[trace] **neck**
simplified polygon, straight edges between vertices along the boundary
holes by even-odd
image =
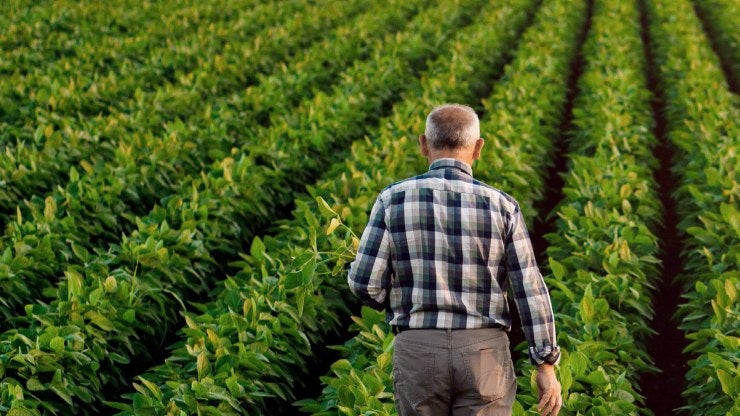
[[[434,162],[439,159],[447,158],[451,158],[465,163],[472,167],[474,157],[468,152],[452,151],[444,149],[446,150],[437,150],[431,151],[427,158],[430,165]]]
[[[484,143],[483,139],[479,138],[471,145],[454,149],[440,148],[434,148],[430,146],[425,135],[421,134],[419,138],[420,149],[423,156],[426,157],[429,163],[430,164],[439,159],[444,158],[452,158],[467,164],[472,167],[473,161],[478,159]]]

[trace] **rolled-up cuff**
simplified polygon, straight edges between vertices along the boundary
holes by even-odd
[[[559,363],[560,359],[560,348],[557,346],[544,346],[537,348],[533,347],[529,347],[529,351],[530,361],[535,365],[540,365],[545,363],[555,365]]]

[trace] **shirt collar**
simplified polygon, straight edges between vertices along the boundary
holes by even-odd
[[[472,176],[472,167],[466,163],[456,159],[452,158],[441,158],[436,160],[430,165],[429,170],[430,171],[438,169],[451,168],[456,168],[471,176]]]

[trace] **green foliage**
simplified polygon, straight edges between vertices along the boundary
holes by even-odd
[[[705,30],[712,36],[716,50],[717,50],[725,65],[729,69],[728,78],[728,82],[734,87],[736,92],[740,85],[740,31],[737,30],[740,25],[740,3],[732,0],[693,0],[694,6],[703,20]]]
[[[142,299],[141,312],[125,313],[126,307],[117,304],[108,311],[100,315],[129,328],[121,333],[121,339],[142,337],[143,341],[133,348],[117,345],[113,334],[97,335],[85,340],[102,344],[90,358],[92,362],[100,362],[107,352],[122,357],[140,356],[144,361],[148,355],[146,346],[156,344],[156,336],[165,336],[165,330],[175,322],[181,299],[206,291],[212,278],[224,271],[223,259],[233,259],[241,244],[269,221],[274,208],[285,202],[296,188],[319,170],[322,160],[327,162],[338,156],[325,150],[363,132],[363,124],[377,117],[383,106],[423,67],[424,51],[434,52],[429,43],[441,38],[428,36],[441,30],[430,23],[418,34],[400,36],[393,42],[374,42],[395,54],[389,55],[378,49],[372,59],[345,70],[341,83],[331,90],[335,95],[318,94],[314,100],[306,98],[301,110],[313,105],[311,116],[281,123],[271,130],[263,129],[263,140],[272,140],[272,134],[283,135],[296,147],[281,150],[280,159],[295,160],[308,153],[290,153],[304,150],[316,138],[302,132],[310,131],[330,138],[314,144],[315,157],[304,160],[317,164],[312,168],[287,170],[279,167],[268,167],[254,162],[254,158],[238,153],[213,164],[207,173],[180,179],[181,195],[171,195],[162,199],[163,208],[157,208],[144,217],[134,218],[138,230],[124,238],[122,244],[112,246],[108,253],[96,253],[89,262],[121,262],[130,275],[141,264],[141,278],[145,283],[137,287],[137,295]],[[118,367],[96,373],[79,372],[57,363],[71,374],[64,381],[79,390],[78,396],[93,409],[101,401],[102,386],[115,388],[122,383]],[[62,280],[56,289],[45,290],[51,301],[46,315],[57,317],[64,324],[75,317],[59,311],[68,280]],[[34,336],[44,331],[46,323],[30,315],[19,318],[16,327]],[[95,294],[94,280],[73,280],[83,299]],[[62,395],[50,395],[43,398],[43,405],[50,410],[55,406],[65,407]],[[180,231],[182,240],[171,240],[158,234],[146,235],[160,225],[163,232]],[[21,377],[28,377],[34,370],[26,370],[32,363],[24,363],[11,371]],[[0,403],[20,403],[8,394],[0,397]],[[450,16],[450,28],[461,22],[459,13]],[[23,351],[7,349],[8,362]],[[395,68],[376,78],[374,72],[383,67]],[[319,130],[314,129],[316,120],[332,122]],[[40,401],[22,401],[23,406],[40,406]],[[418,64],[407,67],[401,64],[418,59]],[[271,141],[272,145],[286,146],[286,141]],[[13,383],[9,370],[3,382]],[[245,146],[245,151],[257,153],[258,149]],[[102,273],[88,278],[99,279],[107,276]],[[88,377],[101,378],[89,385]],[[180,250],[180,243],[185,244],[179,256],[172,255]],[[327,134],[329,130],[337,136],[335,141]],[[279,199],[270,190],[282,192]],[[144,245],[146,250],[140,251],[137,245]],[[327,100],[332,100],[333,105],[324,105]],[[4,335],[11,337],[14,332],[10,331]],[[133,317],[137,325],[130,325]],[[269,179],[270,187],[264,185]]]
[[[576,13],[568,14],[569,19],[561,20],[553,19],[567,9],[564,1],[546,1],[536,13],[534,25],[525,32],[514,61],[506,69],[501,81],[485,104],[491,113],[482,121],[482,134],[496,134],[494,139],[487,137],[485,152],[475,170],[476,176],[505,189],[510,186],[521,186],[522,194],[520,201],[523,206],[533,206],[532,200],[541,196],[534,187],[523,186],[531,172],[545,172],[552,146],[548,135],[557,131],[566,90],[569,62],[574,58],[577,28],[585,22],[585,3],[580,3]],[[303,411],[319,415],[346,415],[369,414],[394,415],[391,372],[387,367],[393,339],[382,313],[363,308],[361,317],[354,317],[355,324],[352,330],[361,332],[339,348],[344,358],[332,365],[332,374],[321,378],[325,387],[321,396],[315,400],[307,399],[296,403]],[[398,141],[392,133],[376,145],[376,166],[386,166],[386,172],[397,172],[397,179],[407,176],[393,159],[394,154],[408,154],[413,151],[414,142],[407,143],[405,149],[384,153],[387,147]],[[451,100],[463,89],[453,83],[442,88],[430,79],[424,90],[437,91],[430,97],[442,97]],[[552,48],[557,59],[546,58],[541,53],[541,46],[545,44]],[[538,89],[547,89],[540,100],[530,100]],[[512,13],[504,8],[498,12],[490,11],[492,17]],[[394,117],[395,129],[401,129],[403,117]],[[358,227],[364,227],[366,219],[366,214],[356,222]],[[531,118],[532,113],[540,113],[543,122]],[[416,117],[422,120],[425,108],[420,108]],[[363,149],[359,154],[366,157],[371,149]],[[525,212],[530,221],[534,211],[530,209]],[[532,151],[516,153],[519,146]],[[379,189],[371,189],[369,195],[374,197]],[[489,42],[486,37],[475,38],[482,42]],[[553,39],[563,40],[553,46]],[[498,37],[499,41],[505,42],[506,37]],[[491,140],[496,140],[496,144],[491,147]],[[468,43],[474,51],[474,43]],[[470,79],[464,76],[455,79]],[[490,36],[496,36],[494,30]]]
[[[591,29],[584,45],[584,65],[573,110],[573,127],[569,148],[568,172],[561,202],[553,214],[557,218],[554,231],[547,235],[550,273],[546,278],[553,302],[558,330],[558,342],[564,353],[557,373],[563,388],[564,407],[562,414],[651,414],[648,409],[641,408],[642,398],[635,384],[640,372],[654,370],[642,342],[651,332],[649,324],[652,315],[649,300],[653,282],[658,276],[658,241],[652,231],[660,222],[660,208],[652,171],[658,164],[651,151],[657,140],[651,134],[652,116],[646,78],[637,2],[603,0],[594,3]],[[537,390],[533,382],[534,372],[531,368],[518,379],[522,410],[533,409],[537,402]]]
[[[200,315],[191,319],[196,327],[183,328],[184,345],[175,349],[165,365],[154,368],[140,378],[158,386],[162,394],[137,388],[126,403],[114,405],[128,414],[141,412],[147,409],[162,413],[195,412],[213,408],[226,413],[269,414],[276,400],[294,398],[293,390],[303,377],[311,346],[317,344],[327,333],[338,326],[336,313],[348,313],[343,299],[346,294],[346,282],[342,277],[347,262],[353,258],[358,241],[346,227],[357,229],[365,225],[367,207],[380,189],[387,184],[394,171],[380,170],[379,156],[396,159],[391,165],[406,175],[415,173],[415,166],[402,158],[398,145],[389,142],[396,139],[402,146],[415,145],[404,137],[399,141],[397,128],[402,127],[405,136],[412,131],[418,115],[430,106],[420,84],[442,85],[454,91],[460,90],[440,81],[449,79],[451,66],[464,64],[471,75],[491,58],[482,56],[479,64],[441,58],[431,64],[427,73],[421,76],[422,81],[410,76],[404,78],[409,91],[402,103],[394,105],[394,115],[382,124],[378,136],[390,143],[390,147],[371,147],[369,141],[357,141],[347,162],[333,165],[327,172],[324,180],[309,189],[313,197],[324,197],[317,202],[304,198],[297,199],[293,219],[281,226],[277,237],[255,240],[241,270],[233,279],[237,283],[218,293],[212,302],[202,306]],[[474,49],[458,38],[453,42],[442,41],[448,29],[470,20],[474,3],[444,4],[420,14],[409,26],[415,30],[402,33],[389,43],[387,39],[383,47],[391,50],[399,63],[435,45],[437,52],[449,48],[465,51]],[[226,354],[235,355],[239,351],[258,351],[269,366],[252,371],[250,361],[239,362],[212,373],[209,386],[215,389],[226,389],[222,397],[200,395],[192,389],[193,381],[201,382],[197,362],[203,362],[201,368],[218,368],[218,354],[194,354],[195,346],[204,344],[209,329],[225,337]],[[230,299],[247,299],[254,303],[263,298],[270,300],[257,303],[257,311],[244,318],[254,324],[241,331],[232,331],[227,319],[235,312]],[[252,327],[272,328],[268,337],[252,333]],[[231,388],[226,383],[232,376],[223,372],[229,369],[238,373]],[[478,24],[460,33],[477,33],[483,26]],[[381,63],[390,62],[386,54],[378,51],[377,58]],[[412,111],[417,117],[399,117]],[[249,406],[234,408],[235,401]],[[487,71],[474,76],[484,80]],[[398,120],[405,124],[395,126],[390,120]],[[327,226],[318,218],[326,216]],[[367,66],[378,65],[376,61],[370,61]],[[368,152],[377,149],[380,155]]]
[[[183,6],[178,15],[163,11],[153,6],[141,17],[150,19],[151,30],[139,32],[132,40],[119,35],[97,40],[101,43],[89,45],[84,41],[68,40],[57,53],[64,57],[57,60],[53,52],[35,51],[24,56],[33,60],[34,53],[54,63],[47,66],[22,65],[2,86],[0,119],[3,135],[10,134],[1,140],[3,153],[9,156],[0,160],[0,181],[7,183],[0,191],[0,219],[6,220],[19,202],[31,195],[47,192],[65,181],[70,168],[110,161],[114,150],[120,142],[132,147],[129,136],[163,135],[167,126],[189,116],[204,96],[215,92],[210,85],[201,85],[212,80],[230,80],[232,89],[244,84],[243,74],[255,74],[277,64],[288,55],[275,54],[275,60],[250,68],[233,65],[230,73],[213,69],[211,62],[221,62],[224,57],[218,54],[226,40],[225,33],[235,33],[230,24],[244,27],[230,41],[243,43],[253,49],[261,44],[280,45],[278,51],[285,54],[297,49],[322,33],[323,26],[310,25],[291,28],[287,32],[300,43],[292,48],[286,42],[266,43],[263,39],[271,35],[270,26],[295,17],[294,13],[306,8],[305,2],[295,0],[278,9],[268,5],[248,9],[244,14],[237,13],[239,4],[217,10],[211,7]],[[63,8],[69,14],[59,16],[51,32],[55,43],[60,33],[92,26],[91,32],[98,30],[92,18],[116,20],[117,11],[94,8],[84,8]],[[307,14],[317,20],[328,16],[307,9]],[[153,23],[154,18],[172,22],[172,27]],[[244,51],[236,47],[232,59],[238,59]],[[91,20],[77,25],[74,20],[86,16]],[[192,31],[192,24],[203,23],[200,30]],[[208,45],[208,48],[192,48],[192,43]],[[325,25],[339,20],[325,19]],[[28,41],[37,48],[32,35]],[[213,77],[213,72],[218,72],[223,76]]]
[[[543,4],[537,13],[534,29],[526,31],[520,42],[514,60],[509,64],[490,97],[483,100],[486,115],[481,125],[482,134],[486,140],[477,174],[484,180],[514,196],[520,204],[527,224],[531,229],[536,213],[533,205],[542,199],[547,186],[547,178],[543,174],[552,164],[552,154],[564,114],[568,80],[576,51],[576,39],[585,23],[586,2],[572,4],[550,1]],[[567,17],[562,25],[547,24],[546,20],[557,20]]]
[[[320,401],[307,399],[295,403],[304,412],[309,412],[315,415],[344,415],[349,416],[361,414],[386,415],[396,415],[393,399],[392,359],[394,337],[385,321],[385,314],[363,306],[361,317],[353,317],[354,323],[349,330],[359,333],[342,346],[336,348],[346,357],[334,363],[331,368],[332,375],[320,378],[325,386]]]
[[[740,262],[740,216],[737,209],[740,199],[738,138],[740,134],[740,112],[737,106],[737,97],[730,92],[718,61],[688,1],[649,1],[648,8],[651,21],[650,31],[655,40],[655,56],[660,69],[660,86],[666,101],[669,137],[679,151],[674,164],[674,172],[680,183],[676,196],[681,221],[678,226],[683,233],[683,255],[684,271],[679,278],[683,285],[687,303],[681,305],[678,315],[690,341],[687,351],[697,357],[689,362],[690,369],[686,375],[688,386],[684,394],[688,404],[682,409],[697,416],[734,414],[740,411],[740,398],[737,388],[740,378],[737,368],[740,352],[737,336],[740,325],[740,308],[736,295],[740,282],[737,266]],[[736,16],[723,17],[725,23]],[[719,31],[727,27],[720,23]],[[734,369],[726,363],[735,363]]]
[[[0,301],[0,313],[9,319],[21,312],[23,303],[30,299],[38,299],[69,264],[80,264],[82,259],[72,254],[76,247],[87,250],[120,240],[120,235],[133,231],[135,215],[146,215],[163,195],[176,194],[190,187],[200,171],[211,164],[248,151],[248,145],[265,138],[252,134],[244,140],[245,128],[236,131],[231,127],[237,123],[244,124],[243,117],[257,111],[264,94],[246,96],[237,101],[231,96],[217,97],[193,115],[190,104],[183,106],[187,111],[176,116],[166,107],[146,108],[152,101],[142,96],[136,117],[115,115],[91,122],[87,130],[100,132],[101,137],[94,138],[105,152],[95,155],[93,145],[83,143],[91,137],[79,138],[68,124],[58,133],[52,124],[37,130],[40,142],[55,152],[54,156],[19,154],[3,160],[31,163],[39,170],[45,169],[33,159],[38,156],[45,163],[62,163],[62,151],[91,151],[89,158],[81,155],[79,166],[69,168],[69,178],[64,187],[56,187],[45,199],[35,196],[19,204],[5,234],[0,240],[0,252],[12,257],[6,270],[0,270],[0,287],[12,295]],[[365,19],[364,14],[331,33],[326,41],[315,45],[288,66],[280,64],[288,53],[317,38],[324,28],[338,23],[344,12],[351,13],[366,6],[362,1],[356,1],[320,14],[311,14],[311,20],[281,28],[282,37],[291,37],[289,42],[276,35],[267,41],[251,38],[243,53],[267,52],[270,59],[251,60],[241,69],[255,77],[263,72],[286,70],[294,72],[307,68],[306,62],[326,62],[329,41],[342,38],[356,47],[381,37],[380,27],[388,30],[412,7],[414,3],[377,18]],[[369,53],[366,49],[345,48],[344,56],[333,54],[331,63],[313,67],[314,73],[323,74],[315,80],[308,71],[302,84],[290,83],[280,90],[269,78],[258,92],[275,88],[276,94],[290,87],[293,100],[274,96],[272,102],[287,112],[293,105],[297,94],[303,95],[313,87],[328,79],[354,58]],[[9,203],[16,204],[27,191],[30,196],[39,191],[25,186],[23,180],[14,177],[11,186],[0,188],[0,199],[7,196]],[[261,27],[263,17],[268,23],[278,17],[267,14],[260,6],[259,17],[249,26],[255,30]],[[155,124],[167,121],[163,126],[147,125],[139,116],[152,117],[153,113],[163,114]],[[194,93],[194,85],[181,85],[182,92]],[[277,14],[282,18],[292,10],[287,6]],[[167,106],[184,102],[180,98],[167,101]],[[0,168],[0,172],[26,172],[19,168],[4,170]],[[347,30],[357,30],[357,35],[345,37]],[[56,173],[49,171],[54,180],[65,180]],[[42,183],[36,178],[30,180],[37,185]],[[256,36],[268,37],[269,31]]]
[[[425,170],[415,144],[428,109],[445,101],[472,103],[494,91],[476,107],[487,115],[480,126],[487,143],[475,176],[517,197],[531,227],[535,204],[543,199],[555,138],[560,136],[568,80],[586,10],[586,1],[544,0],[432,2],[428,0],[274,1],[79,2],[10,0],[0,3],[0,235],[0,414],[99,414],[106,405],[128,414],[270,414],[288,407],[307,378],[307,362],[350,307],[345,278],[374,197],[386,184]],[[637,372],[654,370],[643,345],[652,311],[648,300],[658,268],[654,230],[660,223],[660,207],[655,194],[652,126],[637,8],[633,1],[597,0],[575,107],[565,197],[556,210],[557,231],[549,235],[548,283],[554,304],[563,354],[558,372],[563,385],[566,414],[648,414],[635,383]],[[644,0],[668,124],[668,136],[679,151],[674,164],[683,243],[685,303],[677,314],[691,344],[685,410],[698,416],[740,413],[739,240],[738,106],[689,1]],[[382,313],[365,308],[349,330],[359,334],[338,348],[343,356],[321,380],[325,387],[322,397],[296,402],[303,411],[323,415],[394,414],[391,371],[393,339]],[[737,74],[736,4],[726,0],[695,0],[695,6],[732,80]],[[533,414],[536,394],[529,365],[520,359],[519,398],[514,414]],[[168,360],[131,381],[129,373],[152,361],[152,353],[181,325]],[[256,239],[271,224],[276,235]],[[292,220],[276,222],[293,206]],[[128,390],[124,403],[113,393]]]

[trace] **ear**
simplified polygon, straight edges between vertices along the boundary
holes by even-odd
[[[483,149],[484,144],[484,140],[482,138],[478,138],[480,139],[477,139],[474,146],[473,155],[473,160],[478,160],[480,157],[482,147]]]
[[[426,136],[422,133],[419,137],[419,141],[420,149],[422,156],[427,157],[429,156],[429,147]]]

